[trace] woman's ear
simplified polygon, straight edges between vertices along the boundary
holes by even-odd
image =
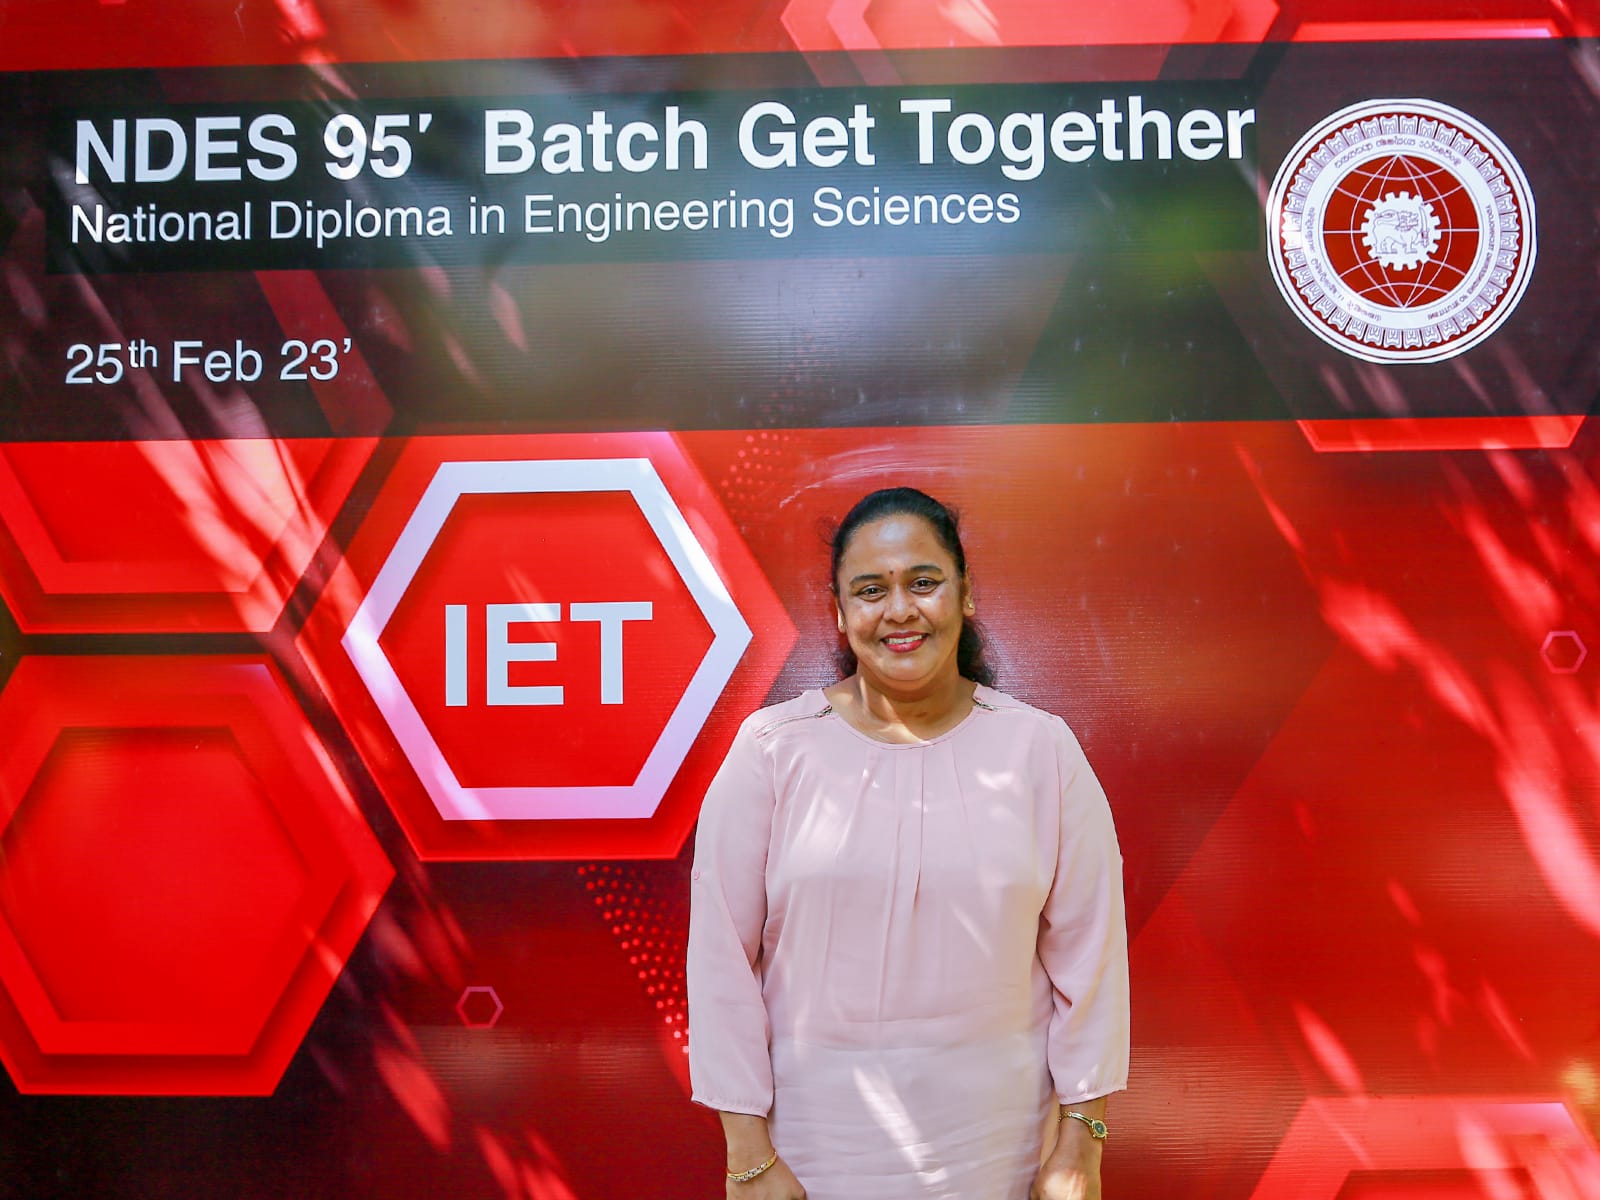
[[[975,606],[970,579],[964,577],[962,583],[963,603],[962,607],[965,614],[969,616],[975,614]]]
[[[846,627],[841,608],[836,603],[836,619],[838,632],[841,634],[846,634]]]

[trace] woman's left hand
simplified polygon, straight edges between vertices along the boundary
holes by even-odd
[[[1103,1143],[1094,1139],[1086,1125],[1080,1121],[1057,1117],[1055,1130],[1046,1132],[1046,1153],[1029,1193],[1029,1200],[1101,1200],[1101,1165]],[[1104,1099],[1076,1105],[1076,1109],[1097,1117],[1104,1116]]]
[[[1052,1157],[1041,1168],[1029,1192],[1029,1200],[1101,1200],[1100,1174],[1098,1161],[1073,1165],[1059,1164]]]

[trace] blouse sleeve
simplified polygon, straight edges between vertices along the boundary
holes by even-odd
[[[689,1061],[693,1100],[717,1110],[766,1116],[773,1099],[769,1022],[757,969],[767,911],[765,877],[775,797],[770,773],[750,719],[743,725],[705,796],[696,835],[687,954]]]
[[[1047,1035],[1047,1062],[1059,1102],[1072,1104],[1126,1088],[1129,1056],[1129,977],[1120,852],[1107,799],[1072,732],[1061,724],[1061,832],[1054,880],[1040,917],[1039,956],[1052,985],[1054,1006]]]

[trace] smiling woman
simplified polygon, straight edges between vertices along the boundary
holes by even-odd
[[[955,514],[922,492],[900,487],[867,495],[842,521],[832,544],[832,586],[844,649],[840,682],[750,716],[706,796],[696,844],[689,951],[690,1064],[696,1100],[720,1111],[726,1136],[729,1200],[1022,1200],[1098,1198],[1105,1095],[1126,1086],[1128,1043],[1126,942],[1117,843],[1105,795],[1066,724],[991,688]]]
[[[928,677],[960,691],[959,679],[991,686],[994,676],[984,660],[982,637],[977,625],[965,554],[954,514],[945,506],[914,488],[890,488],[869,494],[846,515],[832,539],[831,586],[837,606],[839,631],[847,640],[840,653],[840,674],[847,679],[865,670],[869,686],[884,692],[874,670],[881,648],[900,654],[929,647],[942,652],[935,662],[921,655],[914,666],[926,668]],[[960,708],[958,696],[943,697]],[[890,691],[905,691],[884,679]],[[930,697],[932,707],[940,707],[940,700]],[[954,676],[949,670],[954,655]]]

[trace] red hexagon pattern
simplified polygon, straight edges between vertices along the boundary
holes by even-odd
[[[273,1089],[391,880],[392,870],[271,661],[255,656],[132,656],[24,657],[0,695],[0,724],[8,733],[0,759],[0,1055],[20,1090],[30,1092],[266,1094]]]
[[[272,628],[376,443],[368,438],[70,443],[12,443],[0,448],[0,591],[24,633],[264,632]]]

